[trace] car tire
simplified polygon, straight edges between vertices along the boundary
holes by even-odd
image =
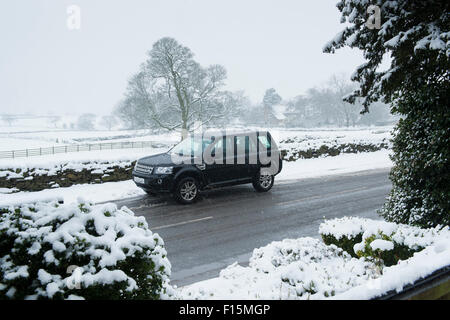
[[[173,194],[176,201],[182,204],[189,204],[193,203],[198,199],[199,195],[199,185],[196,179],[192,177],[187,177],[180,180],[177,184]]]
[[[252,184],[256,191],[261,192],[265,192],[269,191],[272,187],[274,183],[274,175],[266,175],[262,176],[259,172],[254,178]]]

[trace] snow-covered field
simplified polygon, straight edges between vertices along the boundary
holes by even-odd
[[[25,149],[56,146],[71,144],[108,142],[141,141],[152,141],[160,143],[171,144],[177,143],[180,139],[180,132],[160,133],[155,133],[150,130],[97,130],[93,131],[71,130],[62,130],[61,126],[55,127],[41,118],[20,120],[12,126],[4,126],[0,127],[0,151],[20,150]],[[311,147],[336,143],[349,143],[363,141],[366,143],[377,143],[389,139],[392,127],[368,127],[366,128],[350,128],[346,129],[338,128],[314,128],[308,129],[296,128],[274,128],[270,130],[275,140],[279,142],[289,139],[295,138],[295,146],[301,148]],[[255,130],[264,128],[250,127],[243,128],[229,128],[230,130],[239,129],[248,129]],[[74,120],[70,118],[63,118],[64,123],[72,123]]]

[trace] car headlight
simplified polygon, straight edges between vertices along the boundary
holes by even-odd
[[[173,167],[156,167],[154,173],[157,174],[171,174],[173,171]]]

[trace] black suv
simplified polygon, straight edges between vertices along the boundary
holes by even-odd
[[[260,192],[266,192],[272,188],[274,181],[274,176],[282,170],[282,162],[280,154],[275,142],[269,132],[252,131],[250,132],[212,132],[189,136],[171,149],[166,153],[159,154],[142,158],[137,161],[132,173],[135,184],[149,194],[172,193],[177,201],[183,204],[192,203],[198,199],[199,191],[203,189],[241,184],[252,183],[255,189]]]

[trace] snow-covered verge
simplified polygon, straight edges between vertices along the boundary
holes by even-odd
[[[169,283],[171,265],[167,258],[163,240],[157,234],[151,233],[144,217],[137,217],[127,208],[118,209],[115,204],[93,205],[81,200],[77,203],[61,205],[56,201],[45,202],[0,208],[0,298],[24,299],[151,299],[170,298],[173,293]]]
[[[263,248],[255,249],[247,267],[240,266],[236,263],[221,271],[220,277],[200,282],[178,289],[178,295],[183,299],[349,299],[373,299],[393,290],[400,292],[406,285],[411,284],[420,279],[443,267],[450,265],[450,232],[448,228],[428,230],[413,228],[409,229],[405,226],[397,226],[373,220],[345,218],[341,220],[326,221],[320,228],[321,232],[332,233],[337,236],[355,235],[360,233],[358,221],[363,222],[369,236],[369,230],[377,232],[380,226],[385,233],[396,231],[395,239],[414,248],[423,247],[421,251],[416,252],[410,257],[391,266],[381,265],[370,256],[354,257],[334,244],[328,245],[317,239],[310,238],[288,239],[271,243]],[[371,242],[373,250],[388,251],[394,247],[376,239]]]
[[[86,155],[86,153],[76,154],[72,159],[71,154],[48,156],[48,160],[44,157],[0,160],[0,193],[12,193],[20,191],[38,191],[51,188],[68,187],[77,184],[100,183],[115,181],[122,181],[131,179],[131,170],[136,160],[141,157],[158,153],[165,152],[167,148],[150,148],[143,150],[130,150],[126,153],[109,150],[95,154]]]
[[[127,181],[113,182],[108,182],[101,184],[82,184],[64,188],[47,189],[35,192],[20,192],[9,194],[0,194],[0,206],[10,205],[11,204],[18,205],[26,203],[41,201],[48,201],[48,199],[59,199],[65,203],[76,202],[79,197],[80,197],[90,202],[95,203],[119,200],[132,197],[146,195],[144,191],[136,186],[136,184],[131,180],[125,180]]]
[[[279,175],[276,176],[276,181],[318,177],[323,176],[349,173],[368,170],[383,169],[392,167],[392,162],[389,156],[392,150],[380,150],[380,151],[364,153],[350,154],[342,154],[333,157],[329,157],[306,159],[301,159],[291,162],[284,161],[282,170]]]

